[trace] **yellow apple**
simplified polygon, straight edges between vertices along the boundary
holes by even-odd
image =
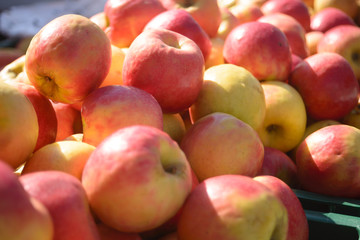
[[[174,114],[163,114],[163,130],[167,133],[168,133],[171,138],[177,142],[180,143],[184,135],[185,135],[186,129],[184,121],[179,112]]]
[[[259,135],[264,145],[264,146],[276,148],[284,152],[288,152],[300,143],[305,131],[307,118],[305,106],[301,96],[293,87],[286,83],[278,81],[266,81],[261,84],[265,93],[266,107],[265,118],[262,125],[258,130]]]
[[[313,55],[317,53],[317,46],[322,37],[323,37],[324,33],[320,31],[310,31],[305,34],[306,43],[309,50],[309,56]]]
[[[65,172],[74,176],[80,180],[84,166],[91,153],[94,151],[95,147],[89,144],[83,142],[75,141],[59,141],[47,145],[41,148],[34,153],[26,162],[22,171],[22,175],[28,173],[38,171],[56,170]]]
[[[108,74],[100,86],[101,87],[117,84],[118,85],[122,85],[122,72],[123,64],[125,57],[127,49],[128,48],[121,48],[114,46],[116,45],[111,45],[111,53],[112,53],[110,69]]]
[[[202,88],[198,97],[194,104],[190,107],[190,116],[193,123],[202,117],[211,113],[218,112],[222,112],[230,114],[238,118],[256,129],[262,124],[265,114],[265,97],[260,83],[249,71],[242,67],[231,64],[223,64],[214,66],[206,70],[204,76],[204,82]]]
[[[15,87],[0,81],[0,159],[6,162],[15,169],[21,165],[34,150],[37,142],[39,129],[37,117],[34,107],[28,98]]]

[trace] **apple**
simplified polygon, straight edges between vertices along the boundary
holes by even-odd
[[[29,196],[21,184],[18,178],[14,173],[12,167],[4,162],[0,160],[0,177],[1,175],[0,188],[1,201],[0,208],[0,239],[23,240],[23,239],[32,240],[52,240],[54,235],[52,220],[48,211],[44,205],[35,199]]]
[[[123,84],[122,79],[122,73],[123,65],[127,50],[127,48],[119,48],[114,45],[111,45],[111,65],[108,74],[102,83],[98,88],[110,85],[121,85]],[[82,109],[80,105],[79,110]],[[76,103],[74,104],[78,104],[80,103]]]
[[[360,129],[360,99],[359,97],[359,101],[357,106],[342,119],[341,122],[342,123],[352,126],[353,126]]]
[[[104,8],[104,12],[109,22],[109,27],[105,31],[110,39],[112,44],[120,48],[125,48],[129,47],[133,40],[140,34],[147,23],[154,17],[160,13],[166,10],[162,5],[159,0],[145,0],[147,1],[139,0],[106,0]]]
[[[301,24],[297,20],[291,16],[280,12],[274,12],[276,13],[271,13],[263,16],[257,19],[257,21],[262,22],[268,23],[272,24],[277,27],[285,34],[289,44],[290,48],[292,54],[295,54],[302,58],[306,58],[309,54],[309,50],[307,44],[306,45],[305,31]]]
[[[277,12],[283,13],[291,16],[297,20],[303,27],[306,32],[310,30],[311,28],[310,29],[311,18],[309,9],[303,0],[267,0],[261,7],[262,12],[266,15]]]
[[[83,170],[82,183],[86,191],[92,210],[102,223],[121,232],[143,232],[158,227],[174,216],[181,207],[191,190],[192,180],[190,167],[185,155],[175,141],[171,139],[169,135],[159,129],[149,126],[137,125],[119,129],[102,141],[90,156]]]
[[[282,239],[286,239],[288,228],[288,218],[286,208],[279,198],[269,188],[247,176],[239,175],[222,175],[207,179],[199,184],[191,193],[185,203],[183,209],[179,222],[177,232],[179,240],[195,240],[204,239],[208,240],[257,239],[270,239],[275,240]]]
[[[8,64],[1,70],[0,71],[0,81],[3,80],[3,81],[8,80],[14,80],[20,73],[24,71],[25,59],[25,55],[23,55],[18,58],[14,60]]]
[[[36,113],[39,127],[39,131],[36,145],[33,151],[36,151],[42,147],[48,144],[55,142],[57,134],[57,119],[55,111],[49,99],[42,95],[31,85],[19,82],[8,80],[6,83],[15,87],[28,98],[31,102],[33,106]]]
[[[304,102],[298,91],[290,85],[286,83],[278,81],[266,81],[261,84],[263,88],[265,96],[266,106],[265,118],[262,125],[257,131],[264,145],[265,146],[275,148],[284,152],[287,152],[294,148],[301,140],[306,127],[307,116]]]
[[[132,86],[144,90],[153,95],[160,105],[164,113],[178,113],[188,108],[196,99],[202,87],[205,64],[202,52],[196,43],[192,40],[180,34],[170,30],[157,28],[149,28],[141,33],[132,43],[128,50],[124,61],[123,70],[123,84],[127,86]]]
[[[296,162],[298,170],[298,177],[301,188],[307,191],[338,197],[358,198],[360,194],[359,162],[360,154],[358,147],[360,143],[360,130],[352,126],[341,124],[324,127],[314,132],[305,138],[299,146],[296,152]]]
[[[43,204],[48,210],[52,220],[54,228],[54,236],[53,240],[72,240],[77,239],[100,240],[99,232],[96,227],[95,220],[91,212],[85,191],[80,181],[75,177],[67,173],[59,171],[38,171],[20,176],[19,179],[28,195],[34,198]]]
[[[23,55],[24,53],[20,50],[15,48],[9,47],[5,48],[0,48],[0,70],[1,70],[6,66]]]
[[[224,40],[225,40],[227,36],[231,31],[234,28],[240,24],[242,24],[241,23],[237,17],[227,8],[220,8],[222,19],[220,24],[218,30],[216,37],[220,38]]]
[[[207,115],[216,112],[222,112],[230,114],[238,118],[251,126],[252,128],[257,129],[263,122],[265,115],[265,97],[260,83],[249,71],[242,67],[231,64],[219,64],[221,65],[214,66],[206,70],[204,76],[204,82],[202,88],[198,97],[189,110],[192,123]]]
[[[303,60],[302,58],[295,54],[292,54],[292,64],[291,71],[293,71],[297,65],[301,63]]]
[[[77,134],[73,134],[69,136],[62,140],[68,141],[66,140],[75,141],[82,142],[83,140],[83,133],[75,133]]]
[[[57,133],[55,141],[59,141],[64,139],[70,136],[71,135],[78,133],[82,133],[82,122],[81,115],[80,111],[73,108],[70,104],[60,103],[59,102],[55,103],[56,102],[51,101],[51,103],[55,111],[56,116],[57,120]]]
[[[95,14],[88,18],[96,24],[104,31],[109,25],[109,20],[106,15],[104,11],[102,11]]]
[[[317,49],[318,53],[325,52],[334,52],[339,54],[345,58],[350,64],[354,72],[357,79],[360,79],[360,71],[359,54],[360,54],[358,46],[360,41],[360,29],[358,26],[346,25],[339,25],[328,30],[321,39],[318,44]]]
[[[111,62],[111,46],[110,41],[102,29],[88,18],[75,14],[66,14],[52,20],[43,27],[40,30],[33,38],[26,53],[25,66],[26,73],[30,81],[40,93],[52,100],[57,102],[70,103],[81,101],[91,92],[100,86],[108,73]]]
[[[163,130],[163,114],[160,106],[153,96],[143,90],[133,87],[118,85],[110,85],[96,90],[86,97],[82,105],[81,114],[83,129],[83,142],[96,146],[108,136],[120,128],[135,125],[145,125],[154,127]]]
[[[235,117],[226,113],[215,112],[204,117],[196,121],[187,131],[184,136],[180,145],[186,156],[195,174],[200,182],[211,177],[226,174],[239,174],[254,177],[260,170],[263,162],[264,152],[264,147],[256,131],[249,125]]]
[[[348,15],[344,12],[338,8],[332,7],[329,7],[322,9],[317,12],[311,17],[311,21],[310,26],[312,31],[318,31],[325,32],[335,26],[342,25],[355,25],[355,23],[353,19]]]
[[[324,35],[324,33],[320,31],[310,31],[305,34],[306,42],[307,46],[309,50],[309,56],[313,55],[317,53],[317,46],[320,41]]]
[[[224,44],[223,54],[225,59],[225,62],[243,67],[250,71],[258,80],[274,80],[285,81],[287,78],[291,70],[291,53],[287,38],[283,32],[278,28],[271,24],[257,21],[251,21],[253,22],[244,23],[234,28],[227,37]]]
[[[39,126],[35,109],[29,99],[15,87],[4,82],[0,81],[0,116],[1,120],[0,129],[0,159],[8,164],[15,169],[19,167],[33,152],[37,143],[39,132]]]
[[[178,232],[172,232],[174,233],[170,233],[160,238],[159,240],[178,240],[177,233]]]
[[[297,180],[297,169],[295,164],[289,156],[283,152],[275,148],[269,147],[264,147],[264,155],[263,164],[261,169],[257,175],[260,176],[267,175],[276,177],[284,182],[291,187],[298,187]]]
[[[186,129],[184,121],[179,112],[174,114],[163,114],[163,131],[167,133],[170,137],[178,143],[180,143],[182,139],[186,132]]]
[[[47,145],[41,148],[35,152],[32,156],[28,158],[21,173],[22,175],[27,174],[32,172],[41,171],[56,170],[65,172],[72,175],[81,180],[82,173],[84,166],[92,152],[94,151],[95,147],[89,144],[83,142],[75,141],[59,141]]]
[[[218,37],[216,37],[210,39],[212,43],[212,46],[210,54],[208,58],[205,62],[205,69],[207,69],[213,66],[219,65],[225,63],[223,55],[223,50],[224,42],[225,42],[222,38]],[[1,71],[0,73],[1,75]]]
[[[252,21],[256,21],[256,20],[264,15],[261,9],[260,5],[248,3],[242,3],[241,1],[229,8],[230,12],[237,18],[240,23],[250,22]]]
[[[349,63],[344,57],[336,53],[326,52],[321,52],[313,55],[307,58],[294,69],[289,79],[289,84],[295,88],[300,94],[305,104],[308,117],[317,120],[339,120],[347,114],[357,105],[359,93],[359,84]]]
[[[221,20],[221,12],[217,2],[217,0],[160,0],[164,7],[168,9],[179,9],[177,8],[183,9],[190,13],[196,21],[207,34],[211,38],[216,36]]]
[[[357,1],[351,0],[314,0],[314,9],[315,13],[320,11],[323,9],[331,7],[337,8],[341,10],[347,14],[350,18],[354,19],[358,11],[358,8]]]
[[[190,13],[182,9],[170,9],[159,14],[153,18],[148,22],[144,28],[144,31],[150,28],[162,28],[176,32],[181,34],[191,39],[197,44],[201,51],[203,55],[205,61],[207,60],[210,54],[211,50],[211,41],[209,37],[206,33],[201,27],[195,20]]]
[[[297,196],[289,186],[285,182],[278,178],[273,176],[258,176],[253,179],[259,182],[269,188],[281,201],[287,209],[288,217],[288,231],[286,239],[289,240],[309,240],[309,226],[307,218],[303,207],[300,201]]]

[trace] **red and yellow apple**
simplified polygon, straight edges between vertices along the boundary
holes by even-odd
[[[102,29],[88,18],[75,14],[67,14],[56,18],[45,25],[33,38],[26,53],[25,66],[26,73],[30,81],[41,94],[56,102],[71,103],[82,101],[88,94],[100,86],[108,73],[111,62],[111,46],[110,41]]]
[[[355,23],[353,19],[348,15],[344,12],[338,8],[332,7],[329,7],[322,9],[315,13],[311,18],[311,22],[310,26],[312,31],[318,31],[325,32],[333,27],[340,25],[355,25]]]
[[[92,209],[96,216],[106,225],[122,232],[141,232],[153,229],[163,224],[175,215],[182,206],[191,190],[192,184],[191,170],[185,155],[181,150],[178,144],[167,134],[161,130],[153,127],[137,125],[119,129],[102,141],[90,156],[83,170],[82,183],[85,189]]]

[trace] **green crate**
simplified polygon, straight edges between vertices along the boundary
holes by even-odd
[[[360,200],[344,198],[331,197],[296,189],[293,189],[303,206],[309,225],[309,240],[360,240]]]

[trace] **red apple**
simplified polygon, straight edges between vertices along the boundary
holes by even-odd
[[[308,117],[309,117],[315,120],[323,120],[327,119],[338,120],[342,118],[352,110],[357,105],[359,93],[359,84],[350,65],[346,59],[340,55],[335,53],[327,53],[318,53],[307,58],[294,69],[289,79],[289,83],[299,92],[303,99],[305,104]]]
[[[206,33],[207,33],[209,37],[215,37],[219,26],[221,21],[221,14],[220,9],[216,0],[160,0],[165,8],[170,9],[175,9],[180,8],[188,11],[199,24]]]
[[[298,177],[301,188],[311,192],[340,197],[356,198],[360,197],[360,154],[359,150],[360,138],[360,130],[352,126],[341,124],[324,127],[310,134],[299,146],[296,152],[296,162],[298,170]]]
[[[220,8],[222,19],[220,24],[218,30],[216,37],[225,40],[227,36],[231,31],[234,28],[240,24],[242,24],[241,23],[235,15],[227,8]]]
[[[66,138],[74,134],[78,133],[82,133],[82,128],[81,115],[80,111],[73,108],[70,104],[60,103],[55,103],[51,101],[53,107],[55,111],[57,120],[57,130],[56,141],[64,140]]]
[[[318,12],[322,10],[323,9],[331,7],[337,8],[343,11],[352,18],[355,18],[357,13],[358,13],[358,1],[354,0],[313,0],[314,2],[314,7],[313,5],[314,12]]]
[[[184,204],[183,211],[180,217],[177,232],[179,240],[197,240],[201,239],[212,240],[254,239],[270,239],[275,240],[286,239],[288,224],[287,210],[282,202],[269,188],[247,176],[239,175],[222,175],[207,179],[198,185],[191,193]]]
[[[83,16],[74,14],[66,14],[54,19],[47,24],[35,35],[30,44],[26,54],[25,67],[26,73],[30,81],[38,91],[50,99],[57,102],[70,103],[81,101],[91,92],[100,86],[108,73],[111,62],[111,46],[110,41],[102,29],[89,19]]]
[[[235,117],[229,114],[217,112],[209,114],[198,120],[188,129],[184,136],[180,145],[200,182],[210,177],[226,174],[240,174],[253,177],[258,173],[262,165],[264,153],[264,147],[256,131],[249,125]]]
[[[346,25],[340,25],[332,28],[327,31],[321,39],[318,44],[317,49],[318,52],[334,52],[339,54],[343,56],[350,64],[358,80],[360,79],[360,60],[359,62],[360,51],[359,47],[360,41],[360,29],[358,26]]]
[[[257,21],[262,22],[268,23],[272,24],[277,27],[286,35],[292,54],[295,54],[302,58],[306,58],[309,54],[309,50],[307,44],[306,45],[305,31],[301,24],[297,20],[291,16],[283,13],[278,12],[276,13],[271,13],[259,18]]]
[[[251,72],[258,80],[274,80],[285,81],[287,78],[291,70],[291,53],[287,38],[283,32],[278,28],[271,24],[257,21],[242,24],[233,29],[225,40],[223,52],[226,63],[234,64],[245,68]]]
[[[170,30],[152,28],[143,32],[134,40],[129,48],[124,61],[123,72],[123,85],[136,87],[144,90],[153,95],[160,105],[164,113],[175,113],[183,111],[189,107],[196,99],[201,89],[203,81],[203,76],[205,68],[204,58],[200,49],[194,41],[180,34]]]
[[[172,9],[161,13],[156,16],[148,22],[144,28],[144,30],[151,28],[162,28],[170,30],[181,34],[189,38],[195,42],[199,47],[203,54],[205,62],[210,55],[212,43],[209,37],[191,15],[191,14],[186,11],[182,9]]]
[[[283,152],[275,148],[269,147],[264,147],[264,155],[263,164],[259,173],[258,172],[258,176],[264,175],[268,175],[276,177],[280,179],[284,182],[291,187],[297,187],[297,169],[295,164],[289,156]]]
[[[305,212],[303,207],[297,196],[289,186],[279,178],[272,176],[258,176],[253,179],[261,183],[270,189],[282,202],[287,209],[288,217],[288,231],[286,239],[289,240],[309,240],[309,226]]]
[[[110,39],[112,44],[120,48],[129,47],[133,40],[140,34],[147,23],[154,17],[160,13],[166,10],[162,5],[159,0],[145,0],[147,1],[139,0],[107,0],[105,4],[104,11],[107,18],[109,22],[109,27],[105,30]]]
[[[303,59],[297,55],[296,54],[292,54],[292,66],[291,71],[293,71],[297,65],[303,61]]]
[[[331,28],[340,25],[355,25],[354,21],[351,17],[341,10],[337,8],[332,7],[328,7],[321,10],[315,13],[311,18],[311,22],[310,26],[312,31],[318,31],[325,32]]]
[[[55,111],[52,104],[50,100],[44,96],[31,85],[19,82],[9,80],[5,82],[15,87],[28,98],[31,102],[35,110],[37,117],[39,127],[39,131],[36,145],[34,149],[34,152],[40,148],[48,144],[55,142],[57,134],[57,119]]]
[[[264,15],[261,9],[260,4],[245,4],[240,1],[238,1],[235,5],[230,7],[229,9],[234,15],[238,20],[241,24],[242,23],[253,21],[257,21],[256,20]]]
[[[272,13],[278,12],[286,14],[291,16],[297,20],[303,27],[306,32],[310,30],[311,17],[310,14],[309,9],[303,0],[267,0],[261,7],[262,12],[266,15]]]
[[[77,239],[100,240],[99,232],[97,230],[94,218],[89,207],[89,203],[87,199],[86,193],[80,181],[72,175],[59,171],[38,171],[20,176],[19,179],[29,196],[33,197],[44,205],[50,213],[54,228],[54,236],[53,240],[72,240]]]
[[[105,31],[105,30],[109,25],[109,21],[105,13],[106,12],[100,11],[102,12],[99,12],[91,16],[89,19],[99,26],[101,29]]]
[[[117,130],[99,144],[87,161],[82,176],[82,183],[86,191],[92,209],[101,222],[108,226],[123,232],[143,232],[160,226],[174,216],[180,209],[191,190],[192,180],[190,167],[186,157],[178,145],[168,134],[154,127],[137,125]]]
[[[96,146],[103,140],[117,130],[128,126],[137,125],[145,125],[154,127],[163,130],[163,114],[160,106],[151,94],[137,88],[118,85],[112,85],[100,88],[96,90],[87,97],[82,104],[81,115],[83,126],[83,142]]]

